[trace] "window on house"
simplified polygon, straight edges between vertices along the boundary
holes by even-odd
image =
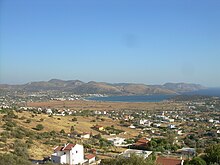
[[[64,152],[64,156],[66,153],[67,152]]]
[[[78,153],[78,151],[75,152]]]

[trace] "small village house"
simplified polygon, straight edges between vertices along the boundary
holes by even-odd
[[[95,156],[94,154],[87,154],[85,157],[88,163],[90,164],[96,161]]]
[[[114,146],[120,146],[124,144],[125,142],[125,138],[115,137],[113,138],[108,138],[107,140],[111,142]]]
[[[54,148],[54,152],[51,156],[51,159],[53,163],[67,164],[72,165],[81,164],[85,162],[84,157],[84,149],[82,145],[76,144],[71,144],[69,143],[63,146],[58,146]]]
[[[152,151],[139,150],[133,149],[128,149],[126,150],[119,155],[126,157],[127,158],[128,158],[133,154],[146,158],[150,156],[152,153]]]
[[[99,125],[95,125],[94,127],[95,129],[100,131],[104,131],[104,127]]]
[[[184,160],[176,158],[163,157],[161,156],[157,158],[156,163],[158,165],[183,165],[184,161]]]

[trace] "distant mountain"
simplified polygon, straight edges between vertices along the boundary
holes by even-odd
[[[20,85],[14,85],[0,84],[0,90],[19,90],[28,92],[49,91],[71,92],[77,94],[96,94],[119,95],[136,95],[159,94],[177,94],[183,92],[195,91],[197,90],[204,89],[204,87],[198,84],[176,83],[167,83],[163,85],[147,85],[143,84],[125,83],[120,83],[114,84],[102,82],[99,82],[91,81],[87,83],[83,82],[79,80],[66,80],[52,79],[48,81],[31,82],[26,84]]]
[[[206,88],[200,85],[201,84],[197,84],[181,83],[165,83],[163,86],[163,88],[171,90],[179,93],[180,92],[188,92],[195,91],[199,90],[204,89]]]

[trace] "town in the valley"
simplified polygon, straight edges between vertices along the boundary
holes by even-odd
[[[160,102],[131,103],[127,102],[109,102],[91,101],[87,100],[85,95],[66,95],[65,93],[47,94],[38,92],[29,94],[18,92],[14,93],[2,93],[0,97],[0,152],[4,154],[12,152],[21,157],[27,158],[32,164],[68,164],[72,165],[79,164],[104,164],[109,160],[119,157],[128,158],[135,155],[152,161],[156,164],[167,165],[181,165],[195,157],[205,155],[208,147],[219,143],[220,139],[220,100],[218,97],[188,96],[177,96],[172,99]]]

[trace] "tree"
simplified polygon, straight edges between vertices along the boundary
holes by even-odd
[[[60,132],[61,134],[65,134],[65,132],[63,128]]]
[[[205,159],[204,161],[201,157],[195,157],[187,163],[185,164],[188,165],[206,165]]]
[[[128,158],[127,158],[120,156],[114,159],[108,159],[101,161],[101,165],[154,165],[154,160],[152,160],[152,158],[145,159],[144,157],[138,156],[133,154]]]
[[[208,164],[219,163],[220,165],[220,144],[214,144],[216,145],[209,146],[205,151],[206,155],[204,159],[205,159]]]
[[[0,154],[0,159],[1,165],[32,165],[32,163],[26,159],[25,159],[21,157],[10,153],[11,154]]]
[[[39,131],[45,128],[44,127],[42,124],[38,124],[35,129]]]
[[[70,128],[71,133],[75,131],[75,130],[74,126],[71,126],[71,130]]]
[[[73,122],[78,120],[77,119],[75,116],[72,120]]]
[[[27,149],[27,145],[23,143],[20,141],[16,140],[14,143],[14,154],[25,159],[28,159],[29,157],[29,155]]]

